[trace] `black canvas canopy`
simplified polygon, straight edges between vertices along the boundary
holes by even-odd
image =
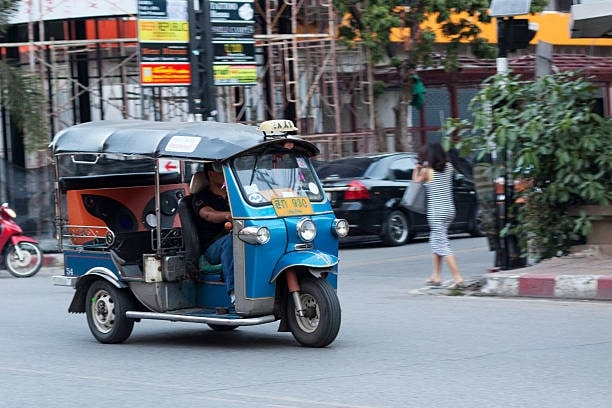
[[[116,154],[140,156],[155,158],[169,158],[199,160],[223,160],[259,146],[275,143],[274,140],[264,140],[264,135],[257,127],[242,124],[207,121],[199,122],[160,122],[140,120],[105,120],[76,125],[58,132],[50,145],[53,155],[84,154]],[[290,138],[311,156],[318,154],[317,147],[304,140]]]

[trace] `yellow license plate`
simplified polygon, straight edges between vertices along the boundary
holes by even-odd
[[[310,201],[307,197],[287,197],[283,198],[273,198],[271,201],[274,207],[275,212],[277,216],[283,216],[306,215],[313,214],[313,210]]]

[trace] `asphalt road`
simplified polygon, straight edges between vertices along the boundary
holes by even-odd
[[[407,407],[608,407],[612,405],[611,376],[612,332],[610,303],[415,295],[416,290],[429,275],[430,261],[426,242],[418,242],[399,248],[385,248],[373,243],[346,247],[341,250],[341,275],[338,292],[344,313],[340,335],[330,347],[319,349],[300,348],[289,333],[277,333],[275,323],[220,333],[196,324],[146,321],[137,324],[126,344],[102,346],[90,335],[84,315],[68,315],[67,309],[73,289],[51,286],[50,276],[58,271],[45,270],[31,279],[17,279],[0,271],[0,407],[227,407],[320,407],[324,408]],[[491,264],[492,254],[487,251],[484,239],[453,239],[460,266],[466,276],[481,274]]]

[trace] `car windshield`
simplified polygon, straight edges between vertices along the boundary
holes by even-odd
[[[307,157],[299,153],[281,150],[241,156],[234,159],[232,165],[233,170],[239,182],[243,195],[251,204],[260,205],[269,204],[273,198],[306,197],[311,201],[323,201],[323,194],[318,182]]]

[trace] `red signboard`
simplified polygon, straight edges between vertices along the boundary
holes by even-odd
[[[140,70],[142,85],[160,86],[179,85],[187,85],[191,83],[191,71],[189,63],[141,63]]]

